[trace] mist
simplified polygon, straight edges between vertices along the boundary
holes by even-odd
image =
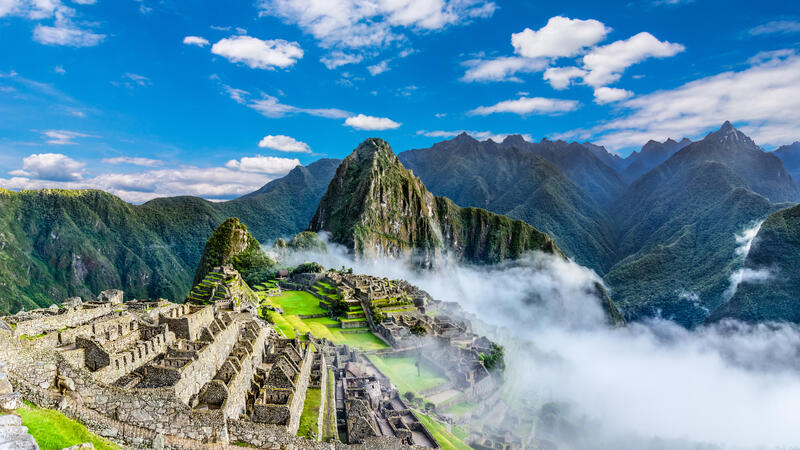
[[[491,266],[462,265],[444,261],[435,270],[421,271],[412,269],[403,261],[387,259],[369,260],[354,259],[343,247],[330,243],[328,253],[290,253],[284,261],[290,265],[314,260],[329,268],[352,267],[356,273],[405,279],[430,293],[437,300],[458,302],[473,319],[475,329],[506,347],[505,398],[527,399],[539,406],[553,401],[566,405],[565,412],[576,427],[569,436],[547,435],[567,448],[593,449],[690,448],[800,448],[800,427],[795,423],[800,415],[800,330],[792,324],[749,325],[729,320],[690,331],[670,321],[655,319],[618,328],[608,327],[592,285],[602,280],[591,270],[548,254],[532,253],[513,263]]]

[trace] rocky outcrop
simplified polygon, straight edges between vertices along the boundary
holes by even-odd
[[[430,267],[439,256],[450,256],[460,260],[475,262],[493,262],[516,257],[529,250],[540,250],[551,253],[561,253],[550,237],[527,224],[477,208],[461,208],[448,199],[432,195],[419,178],[403,166],[388,144],[380,139],[372,138],[363,142],[340,165],[309,226],[310,231],[326,231],[331,233],[331,240],[344,245],[362,257],[386,256],[393,257],[411,257],[420,265]]]

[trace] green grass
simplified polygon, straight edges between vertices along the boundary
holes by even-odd
[[[57,411],[39,408],[26,401],[24,406],[17,410],[29,432],[34,438],[42,450],[56,450],[86,442],[91,442],[96,449],[108,450],[121,448],[114,444],[92,433],[81,424],[68,418]]]
[[[456,403],[445,409],[445,413],[459,416],[467,414],[474,410],[477,406],[477,403],[473,402],[466,401],[462,402]]]
[[[297,433],[298,436],[304,436],[311,437],[311,432],[316,433],[318,429],[318,420],[319,410],[322,403],[321,394],[321,389],[308,388],[307,391],[303,410],[301,415],[299,427]]]
[[[272,303],[281,307],[286,315],[302,315],[325,314],[329,312],[319,306],[319,300],[310,293],[303,291],[285,291],[279,296],[271,297]]]
[[[417,412],[417,415],[421,422],[431,433],[442,448],[444,450],[470,450],[469,446],[456,436],[450,432],[448,432],[445,426],[424,414]]]
[[[325,440],[335,437],[336,422],[335,403],[335,385],[334,374],[332,370],[328,368],[327,379],[327,395],[325,408],[326,408],[324,419],[327,423],[328,434],[324,436]]]
[[[369,355],[369,359],[386,375],[391,379],[392,383],[396,385],[399,391],[403,393],[410,391],[417,392],[432,388],[447,381],[447,379],[434,368],[429,365],[422,362],[418,372],[416,365],[417,358],[413,357],[383,357],[375,355]]]

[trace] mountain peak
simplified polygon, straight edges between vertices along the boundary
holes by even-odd
[[[502,144],[507,145],[524,145],[526,142],[522,135],[516,134],[512,135],[509,135],[503,140]]]
[[[756,147],[754,141],[742,132],[735,128],[730,121],[725,121],[717,131],[709,134],[706,138],[711,138],[716,139],[721,143],[741,143]]]

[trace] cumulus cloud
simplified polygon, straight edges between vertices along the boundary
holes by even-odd
[[[262,15],[278,17],[285,22],[299,26],[302,30],[317,39],[321,47],[328,48],[334,47],[355,49],[371,47],[381,47],[391,42],[400,40],[404,38],[403,30],[422,31],[440,30],[450,25],[464,24],[473,19],[492,16],[496,8],[495,3],[482,0],[403,0],[368,2],[357,0],[337,0],[308,2],[307,0],[260,0],[258,4]]]
[[[187,36],[182,40],[183,44],[189,45],[193,45],[197,46],[202,47],[209,45],[209,41],[206,39],[202,37],[194,36]]]
[[[662,140],[672,136],[700,137],[708,131],[717,128],[722,120],[728,120],[740,124],[740,128],[761,145],[778,145],[796,140],[800,131],[800,57],[793,50],[788,50],[759,55],[751,60],[751,65],[742,70],[725,72],[691,81],[674,89],[658,91],[626,100],[619,104],[628,112],[621,117],[585,130],[578,130],[562,135],[566,139],[592,140],[611,149],[641,146],[650,139]]]
[[[41,44],[78,47],[89,47],[97,45],[103,41],[106,36],[92,31],[75,22],[76,11],[72,8],[64,6],[57,0],[36,0],[28,2],[16,2],[17,6],[12,5],[8,10],[13,13],[26,15],[32,19],[55,18],[53,25],[44,25],[40,23],[34,28],[33,39]],[[0,6],[0,16],[2,16],[3,6]]]
[[[660,41],[651,34],[643,31],[625,40],[620,40],[607,45],[595,48],[583,57],[583,65],[589,72],[584,78],[584,82],[594,87],[602,86],[618,81],[625,69],[648,58],[654,57],[659,58],[671,57],[685,50],[684,45]]]
[[[254,157],[244,157],[239,160],[230,160],[225,165],[226,167],[239,170],[245,172],[269,174],[282,174],[286,173],[301,163],[298,161],[300,160],[268,156],[258,155]]]
[[[267,148],[283,152],[302,153],[311,153],[311,149],[309,145],[304,142],[295,139],[289,136],[281,135],[267,135],[259,142],[258,146],[262,148]]]
[[[461,134],[461,133],[465,133],[479,140],[485,140],[490,139],[495,142],[500,143],[507,137],[510,135],[520,133],[494,133],[490,131],[458,130],[435,130],[431,131],[419,130],[416,135],[422,135],[427,137],[444,138],[451,138]],[[527,141],[532,141],[532,136],[529,134],[522,134],[522,137]]]
[[[344,65],[351,64],[355,64],[359,63],[364,59],[363,55],[354,53],[348,53],[340,51],[334,51],[323,57],[320,60],[327,68],[331,70]]]
[[[800,33],[800,22],[789,20],[778,20],[776,21],[772,21],[755,27],[749,30],[750,35],[780,34]]]
[[[107,164],[120,165],[130,165],[146,167],[155,167],[163,165],[163,161],[161,160],[148,158],[138,157],[120,156],[122,157],[105,158],[100,161]]]
[[[380,130],[395,129],[401,126],[401,123],[396,122],[388,118],[368,116],[363,114],[357,114],[359,115],[348,117],[345,121],[345,125],[356,129],[365,130]]]
[[[537,97],[522,97],[515,100],[506,100],[490,106],[481,106],[470,111],[469,114],[485,116],[490,114],[501,113],[512,113],[520,115],[535,114],[560,114],[576,110],[580,106],[579,102],[572,100],[568,100]]]
[[[634,94],[628,90],[617,88],[603,87],[599,87],[594,90],[594,101],[598,104],[605,104],[620,101],[631,97]]]
[[[388,60],[385,60],[373,65],[368,66],[367,69],[372,76],[375,76],[389,70]]]
[[[289,42],[281,39],[269,40],[264,40],[244,35],[240,35],[222,39],[213,45],[211,49],[212,53],[224,57],[233,63],[242,63],[251,68],[267,69],[274,70],[275,67],[284,68],[291,66],[303,57],[304,53],[297,42]]]
[[[521,57],[509,56],[511,57],[500,57],[492,59],[474,59],[463,62],[468,68],[460,80],[467,82],[482,81],[506,81],[521,82],[522,80],[514,74],[537,72],[544,70],[547,66],[548,62],[544,59],[533,59]]]
[[[577,67],[552,67],[545,70],[543,77],[554,89],[561,90],[565,89],[571,85],[573,79],[582,78],[588,73],[586,71]]]
[[[512,34],[511,40],[515,53],[528,58],[551,57],[566,57],[578,55],[585,49],[603,40],[610,29],[600,22],[593,19],[586,20],[572,19],[560,16],[555,16],[550,18],[545,26],[536,31],[526,28],[521,32]]]
[[[33,154],[23,159],[23,166],[21,170],[16,170],[8,173],[14,176],[34,178],[39,180],[58,181],[68,181],[81,180],[85,164],[76,161],[63,154],[55,153],[43,153],[41,154]]]

